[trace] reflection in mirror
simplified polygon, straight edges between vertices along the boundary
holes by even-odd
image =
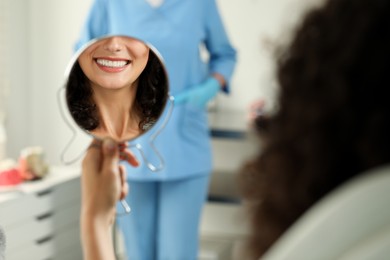
[[[168,81],[167,74],[160,56],[152,46],[138,39],[125,36],[111,36],[92,41],[81,50],[74,59],[68,74],[65,88],[66,94],[66,102],[71,116],[78,126],[88,133],[97,138],[110,137],[119,142],[131,140],[151,129],[162,113],[167,102],[168,96]]]

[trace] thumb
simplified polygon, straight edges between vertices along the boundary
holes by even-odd
[[[103,140],[103,150],[102,167],[102,171],[105,172],[112,172],[117,170],[118,169],[119,161],[119,149],[117,143],[111,139],[107,139],[109,138]]]

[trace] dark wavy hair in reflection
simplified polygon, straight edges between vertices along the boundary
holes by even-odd
[[[322,6],[309,11],[304,18],[288,47],[278,53],[277,77],[279,85],[278,107],[274,114],[262,118],[258,130],[261,142],[261,152],[243,167],[240,177],[242,195],[249,208],[249,216],[252,228],[248,250],[250,259],[258,259],[303,213],[324,196],[341,184],[367,170],[390,162],[390,47],[390,0],[329,0]]]
[[[139,124],[139,129],[143,132],[150,128],[158,119],[162,112],[168,97],[168,80],[163,65],[160,60],[152,50],[149,50],[149,58],[146,67],[139,76],[135,107],[141,116]],[[77,124],[82,128],[88,131],[96,129],[99,125],[99,120],[98,109],[92,97],[93,91],[90,85],[89,79],[85,75],[77,61],[76,61],[70,72],[69,77],[66,83],[66,101],[71,115]]]

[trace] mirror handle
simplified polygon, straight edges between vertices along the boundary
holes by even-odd
[[[138,143],[136,144],[131,145],[130,147],[135,147],[139,152],[140,153],[143,160],[149,169],[153,172],[157,172],[161,170],[165,167],[165,162],[163,158],[163,157],[154,144],[154,142],[157,137],[162,131],[166,126],[172,114],[174,105],[174,97],[171,95],[169,95],[168,100],[169,106],[167,114],[164,119],[159,129],[150,136],[149,140],[149,144],[150,146],[157,156],[160,162],[158,166],[156,166],[149,161],[143,151],[143,149],[142,145]]]

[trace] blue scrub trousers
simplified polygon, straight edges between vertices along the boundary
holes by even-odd
[[[207,196],[209,179],[210,175],[206,174],[200,176],[186,179],[170,181],[151,181],[147,182],[129,181],[130,191],[126,199],[131,209],[131,213],[117,218],[117,224],[124,236],[126,251],[128,260],[196,260],[198,255],[199,225],[202,210]]]

